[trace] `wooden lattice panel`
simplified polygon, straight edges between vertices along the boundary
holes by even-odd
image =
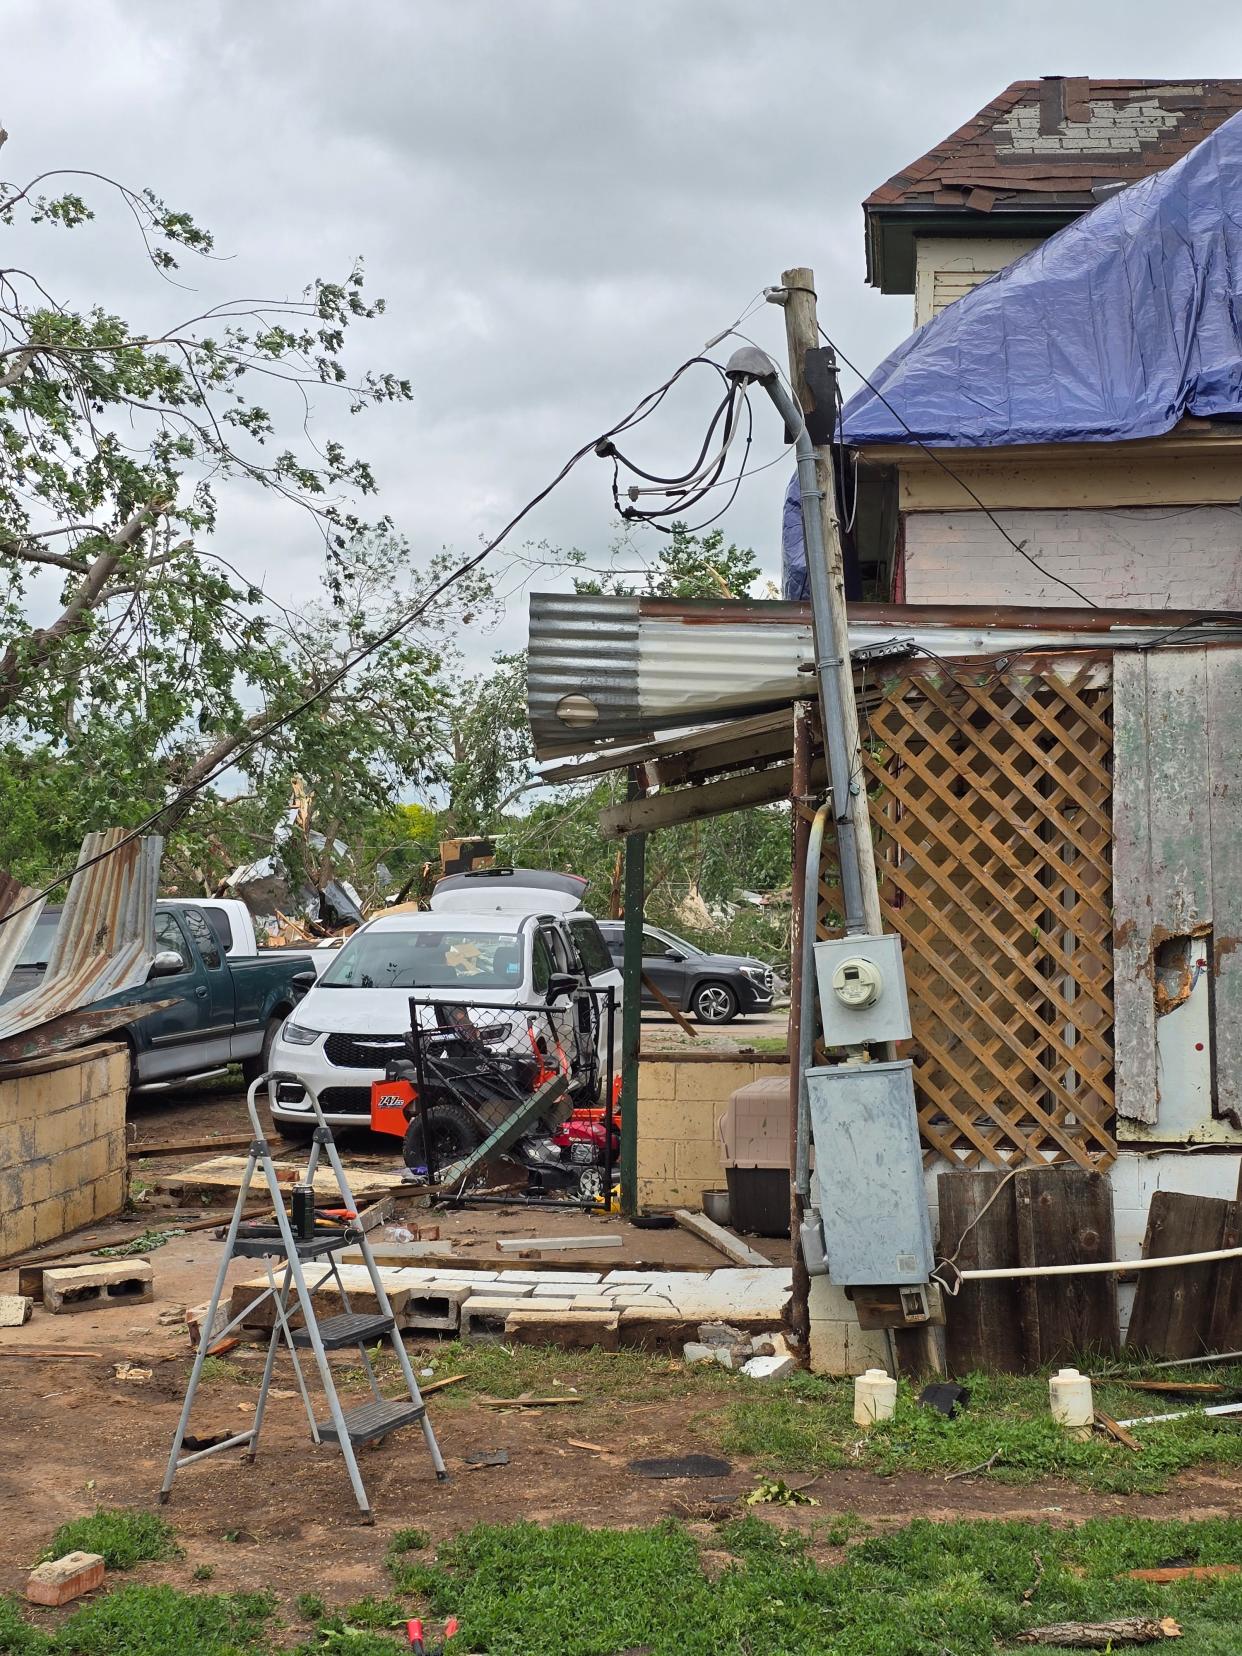
[[[1111,744],[1109,666],[1098,659],[1077,669],[988,673],[965,667],[904,666],[862,697],[865,765],[885,921],[903,937],[914,1036],[905,1051],[914,1059],[920,1126],[928,1161],[941,1157],[959,1165],[1017,1165],[1069,1159],[1085,1167],[1106,1167],[1115,1158],[1112,1035]],[[828,844],[820,891],[819,935],[835,936],[840,914],[834,844]]]

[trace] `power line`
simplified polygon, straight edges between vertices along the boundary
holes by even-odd
[[[1025,549],[1025,544],[1015,539],[969,485],[943,459],[940,454],[916,435],[899,411],[856,366],[817,322],[818,332],[833,351],[899,422],[913,442],[970,497],[1012,548],[1043,576],[1053,581],[1074,595],[1088,608],[1100,607],[1071,583],[1046,568]]]
[[[584,457],[649,417],[658,408],[671,388],[689,368],[708,359],[695,357],[682,364],[663,384],[645,395],[620,422],[576,450],[547,484],[537,492],[481,550],[455,567],[422,598],[419,603],[341,665],[327,680],[292,708],[261,727],[192,784],[180,790],[112,846],[85,861],[61,869],[42,889],[0,918],[0,926],[44,900],[80,871],[102,862],[155,827],[168,814],[179,809],[277,732],[293,722],[344,680],[359,665],[417,620],[443,593],[480,565],[543,500],[552,493]]]

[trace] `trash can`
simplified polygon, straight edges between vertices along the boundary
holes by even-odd
[[[790,1236],[789,1083],[787,1071],[782,1076],[753,1081],[735,1090],[719,1123],[733,1228],[764,1237]]]

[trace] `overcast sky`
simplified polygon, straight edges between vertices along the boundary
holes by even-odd
[[[313,275],[342,276],[360,252],[389,315],[360,333],[352,360],[409,376],[415,401],[346,423],[323,399],[320,432],[340,428],[377,466],[384,507],[419,551],[470,550],[548,480],[571,451],[614,420],[796,263],[815,268],[822,319],[849,355],[870,368],[910,329],[911,297],[882,297],[865,286],[860,202],[871,189],[948,134],[1012,80],[1050,74],[1182,78],[1242,75],[1242,31],[1229,6],[1186,0],[1175,12],[1156,0],[991,0],[936,9],[876,0],[862,7],[761,0],[334,0],[192,0],[9,0],[4,9],[3,176],[20,180],[51,166],[85,166],[155,190],[211,227],[230,262],[186,273],[204,298],[297,292]],[[127,226],[111,215],[94,228],[41,242],[40,265],[66,301],[105,301],[140,329],[185,307],[144,265]],[[237,496],[221,515],[220,550],[285,601],[311,596],[322,554],[309,522],[286,505]],[[591,459],[529,519],[522,537],[603,556],[615,535],[605,465]],[[723,527],[777,573],[780,499],[790,468],[783,462],[748,481]],[[669,404],[635,449],[670,471],[697,450],[709,396],[704,382]],[[525,641],[525,601],[516,590],[500,633],[469,645],[471,654]],[[781,313],[762,305],[744,330],[774,353],[784,351]],[[780,454],[779,432],[764,405],[751,458],[758,466]]]

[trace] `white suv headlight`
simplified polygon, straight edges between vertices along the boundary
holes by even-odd
[[[309,1046],[319,1040],[323,1032],[299,1025],[290,1021],[285,1024],[281,1033],[281,1038],[289,1044],[300,1046]]]

